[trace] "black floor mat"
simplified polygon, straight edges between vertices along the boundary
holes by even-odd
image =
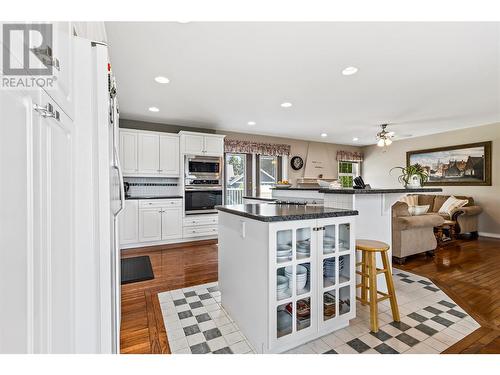
[[[140,257],[127,258],[121,259],[121,285],[125,284],[137,282],[154,279],[154,275],[149,257],[150,256],[138,256]]]

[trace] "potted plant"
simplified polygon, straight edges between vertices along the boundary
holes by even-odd
[[[398,181],[403,184],[405,188],[419,188],[423,186],[428,179],[428,173],[426,169],[417,163],[417,164],[406,166],[408,167],[395,167],[390,170],[390,174],[394,169],[398,169],[402,172],[398,177]]]

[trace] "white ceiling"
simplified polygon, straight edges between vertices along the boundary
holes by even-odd
[[[112,64],[117,79],[122,117],[139,120],[347,144],[373,144],[379,123],[395,123],[388,128],[402,137],[425,135],[500,121],[500,23],[195,23],[110,22],[106,24]],[[341,69],[352,65],[358,67],[360,72],[351,76],[342,76]],[[168,76],[170,83],[162,85],[155,82],[154,76]],[[285,101],[293,102],[293,107],[286,109],[279,107]],[[150,106],[159,107],[159,113],[148,112]],[[249,127],[247,121],[255,121],[257,125]],[[322,132],[329,133],[327,138],[320,138]]]

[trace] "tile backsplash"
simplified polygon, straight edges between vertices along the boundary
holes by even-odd
[[[180,195],[181,191],[180,183],[180,179],[176,178],[132,177],[124,177],[124,182],[128,183],[130,187],[126,196],[139,197]]]

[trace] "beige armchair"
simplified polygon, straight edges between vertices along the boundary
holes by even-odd
[[[400,264],[404,263],[406,257],[412,255],[434,250],[438,244],[434,234],[434,227],[444,224],[445,219],[438,215],[434,214],[415,216],[411,216],[408,211],[408,205],[403,202],[397,202],[392,208],[392,255],[395,262]]]

